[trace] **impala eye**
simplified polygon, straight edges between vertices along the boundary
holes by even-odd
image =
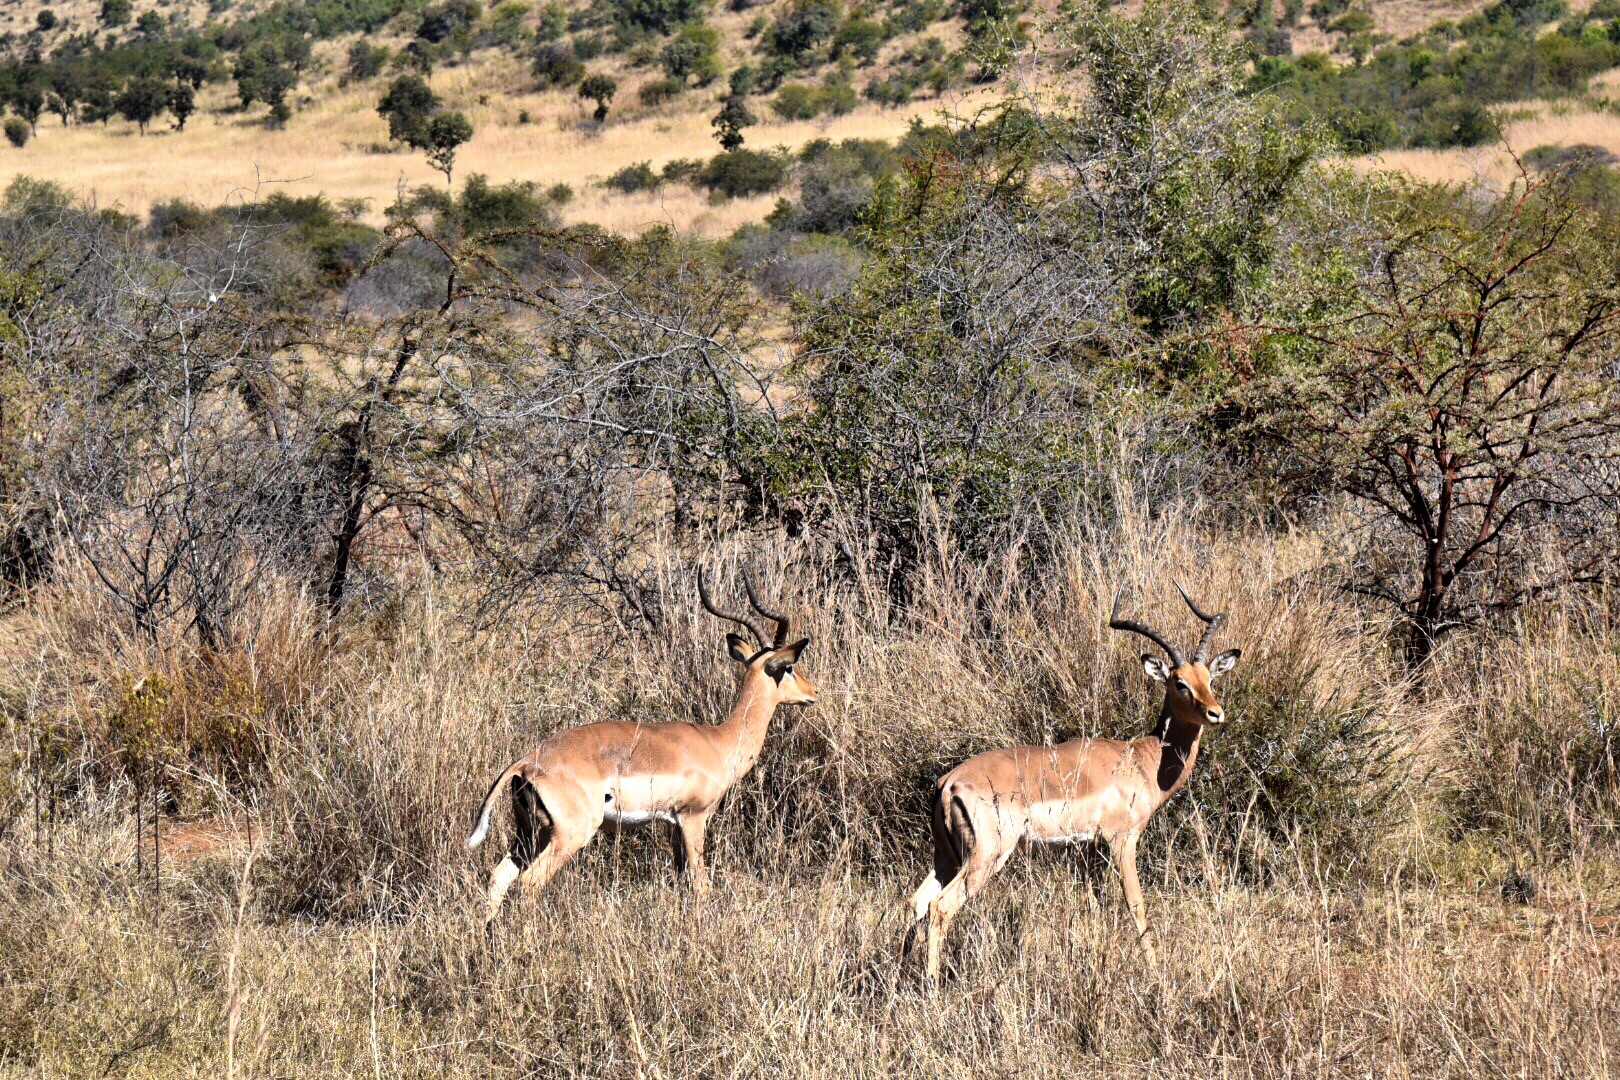
[[[1177,680],[1176,687],[1178,692],[1184,695],[1190,694],[1190,688],[1183,681]]]
[[[782,669],[783,675],[792,674],[794,670],[794,665],[788,664]]]

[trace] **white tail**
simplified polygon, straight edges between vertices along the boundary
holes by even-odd
[[[474,831],[466,838],[465,845],[468,850],[475,849],[486,839],[496,798],[502,784],[518,771],[519,763],[515,763],[496,777],[489,790],[481,807]]]

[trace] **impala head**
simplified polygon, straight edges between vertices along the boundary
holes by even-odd
[[[1212,681],[1233,668],[1241,655],[1241,649],[1228,649],[1210,660],[1209,651],[1214,635],[1226,618],[1224,613],[1209,615],[1202,612],[1177,582],[1176,587],[1192,613],[1206,625],[1191,659],[1185,659],[1168,638],[1148,625],[1118,617],[1123,585],[1116,595],[1109,624],[1111,628],[1133,632],[1148,638],[1164,651],[1164,658],[1150,653],[1142,655],[1144,670],[1150,678],[1166,685],[1166,709],[1176,718],[1198,725],[1218,725],[1225,722],[1226,716],[1212,689]]]
[[[700,568],[698,578],[700,599],[705,609],[717,618],[736,623],[749,631],[753,638],[752,642],[737,633],[726,634],[728,654],[743,667],[743,679],[758,678],[777,704],[815,704],[817,688],[797,666],[801,653],[810,644],[807,637],[789,643],[790,618],[765,607],[759,600],[750,575],[744,572],[744,585],[750,604],[759,615],[774,622],[774,634],[768,638],[751,619],[720,610],[714,604],[708,590],[705,575]]]

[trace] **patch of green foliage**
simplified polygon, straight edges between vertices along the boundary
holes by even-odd
[[[1497,126],[1486,109],[1493,104],[1530,98],[1552,98],[1582,92],[1591,76],[1620,63],[1620,4],[1600,3],[1581,16],[1570,16],[1564,0],[1504,0],[1457,24],[1439,24],[1414,38],[1377,49],[1364,64],[1338,65],[1323,53],[1309,53],[1293,58],[1268,55],[1257,62],[1250,88],[1271,90],[1297,119],[1322,118],[1345,151],[1361,153],[1400,146],[1434,148],[1479,145],[1497,138]],[[1550,32],[1546,25],[1562,19]]]

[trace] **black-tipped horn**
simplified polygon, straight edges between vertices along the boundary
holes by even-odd
[[[1194,615],[1206,624],[1203,633],[1194,653],[1194,662],[1206,663],[1209,657],[1209,651],[1214,635],[1225,621],[1226,613],[1207,614],[1200,609],[1182,587],[1178,580],[1172,579],[1183,599]]]
[[[745,591],[751,604],[759,614],[775,622],[775,631],[772,648],[779,649],[787,644],[791,625],[789,617],[766,608],[758,599],[751,574],[744,570],[743,577]]]
[[[1167,638],[1146,624],[1130,620],[1120,619],[1119,610],[1124,591],[1123,582],[1117,590],[1108,626],[1113,629],[1128,631],[1142,635],[1156,644],[1165,652],[1173,667],[1180,668],[1184,662],[1178,650],[1171,644]]]
[[[702,605],[709,613],[720,619],[733,622],[746,628],[753,636],[757,645],[762,648],[766,647],[766,638],[757,626],[745,617],[725,612],[717,608],[713,602],[708,589],[704,570],[699,568],[697,577],[699,594]]]

